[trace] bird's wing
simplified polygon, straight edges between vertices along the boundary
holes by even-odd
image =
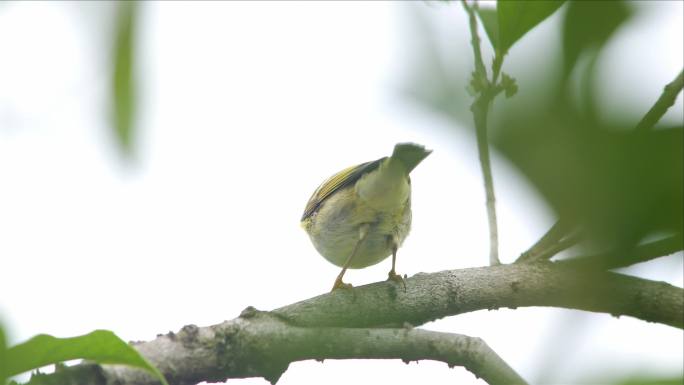
[[[316,189],[306,205],[301,221],[303,221],[314,213],[326,199],[339,190],[351,185],[357,181],[365,174],[376,169],[386,157],[373,161],[364,163],[347,168],[335,174],[325,181]]]

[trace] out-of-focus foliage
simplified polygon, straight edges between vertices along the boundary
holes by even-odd
[[[6,353],[6,340],[3,327],[0,324],[0,385],[4,385],[6,383],[7,375],[7,370],[6,366],[7,362]]]
[[[609,0],[611,1],[593,1],[589,2],[579,1],[572,1],[568,3],[563,25],[563,38],[564,68],[566,75],[571,72],[582,53],[589,51],[597,54],[618,28],[631,16],[632,12],[626,3],[622,1]]]
[[[562,79],[555,83],[559,89],[555,100],[544,106],[529,106],[523,114],[518,111],[509,111],[499,122],[506,122],[506,126],[496,130],[501,135],[495,139],[495,145],[528,176],[556,210],[560,217],[581,224],[590,239],[604,248],[624,253],[645,237],[658,232],[682,233],[682,187],[684,183],[682,126],[637,134],[631,127],[610,127],[599,124],[591,115],[584,114],[569,102],[569,79],[566,75],[584,52],[597,56],[604,45],[631,13],[625,3],[618,1],[605,2],[570,2],[563,22],[563,46],[565,69]],[[585,86],[582,103],[592,104],[587,110],[594,111],[592,89]],[[594,72],[593,66],[589,66],[584,71]],[[592,73],[580,77],[591,79]]]
[[[647,377],[635,378],[635,377],[623,380],[614,383],[614,385],[680,385],[684,384],[684,378],[680,377],[666,378],[645,378]]]
[[[406,88],[405,92],[412,98],[435,112],[446,115],[451,119],[462,124],[469,124],[472,119],[469,108],[469,97],[465,90],[464,80],[468,75],[455,71],[440,50],[439,46],[434,38],[434,33],[428,20],[423,18],[420,14],[416,14],[416,26],[419,32],[415,37],[419,39],[418,54],[414,55],[418,60],[415,65],[418,69],[411,74],[416,77]],[[458,6],[458,4],[451,4],[451,6]]]
[[[168,385],[161,373],[144,358],[131,346],[123,341],[112,332],[104,330],[97,330],[88,334],[76,337],[66,338],[58,338],[44,334],[36,336],[21,344],[9,348],[6,352],[6,360],[2,360],[6,365],[6,375],[12,376],[51,364],[55,364],[74,359],[85,359],[104,364],[122,364],[143,369],[156,376],[163,384]]]
[[[627,251],[646,236],[658,232],[682,232],[682,223],[683,143],[682,126],[643,133],[639,133],[620,127],[604,127],[594,124],[561,105],[555,105],[550,110],[524,116],[515,114],[505,116],[506,128],[496,140],[497,146],[515,165],[525,173],[556,210],[560,217],[582,225],[590,239],[611,250]]]
[[[498,2],[496,11],[489,9],[480,9],[478,12],[493,47],[499,51],[505,54],[513,45],[517,41],[533,28],[552,14],[566,1],[564,0],[549,0],[545,1],[506,1]]]
[[[630,250],[648,237],[666,234],[681,235],[684,231],[683,207],[684,187],[684,121],[672,127],[659,127],[651,131],[635,132],[634,126],[622,127],[597,121],[591,112],[597,108],[594,102],[593,64],[615,32],[627,21],[632,13],[628,3],[620,1],[592,2],[573,1],[562,9],[562,61],[548,56],[548,52],[539,52],[544,61],[530,57],[529,68],[557,63],[556,77],[519,85],[527,92],[536,92],[550,97],[522,105],[518,100],[515,109],[505,107],[506,101],[497,101],[497,118],[490,120],[491,143],[523,173],[555,210],[560,218],[578,224],[583,230],[587,244],[611,252],[600,255],[628,255]],[[528,31],[561,6],[562,2],[499,1],[497,10],[485,9],[479,10],[479,17],[498,52],[504,52]],[[457,91],[436,89],[419,100],[438,111],[447,111],[448,116],[458,116],[457,122],[472,125],[472,119],[459,114],[462,96],[453,98],[450,111],[448,101],[441,98]],[[575,79],[584,81],[578,102],[570,97]],[[577,67],[578,59],[588,56],[590,65]],[[442,82],[437,87],[450,87],[452,83]],[[467,68],[454,68],[453,71],[471,71]],[[641,81],[636,75],[631,81]],[[526,101],[525,95],[520,95],[522,101]],[[450,78],[448,73],[440,76]]]
[[[123,153],[128,155],[132,152],[134,143],[134,128],[136,99],[135,94],[134,48],[136,13],[137,2],[125,1],[117,3],[118,11],[116,24],[113,59],[113,76],[112,80],[113,114],[112,124],[117,139]]]

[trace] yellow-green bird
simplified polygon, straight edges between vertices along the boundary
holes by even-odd
[[[347,268],[359,269],[376,264],[392,255],[392,267],[387,278],[401,282],[401,276],[396,273],[395,268],[397,250],[408,234],[411,226],[411,184],[409,173],[432,152],[422,146],[411,143],[399,143],[394,148],[392,155],[344,169],[323,182],[314,192],[307,204],[301,219],[301,225],[305,229],[318,252],[330,262],[343,268],[334,282],[333,289],[352,286],[344,283],[342,279]]]

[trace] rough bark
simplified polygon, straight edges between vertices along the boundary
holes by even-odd
[[[394,282],[382,282],[323,295],[268,312],[248,308],[236,319],[208,327],[186,326],[179,332],[162,335],[149,342],[135,343],[135,347],[165,375],[171,384],[189,385],[204,381],[222,381],[228,378],[263,377],[274,383],[292,362],[309,359],[394,358],[406,361],[428,359],[442,361],[451,366],[460,365],[492,384],[513,384],[525,382],[480,339],[456,334],[434,332],[412,328],[432,320],[476,310],[526,306],[552,306],[632,316],[650,322],[657,322],[680,328],[684,326],[684,290],[671,285],[609,272],[600,272],[550,263],[504,265],[422,274],[406,279],[406,289]],[[152,384],[156,381],[142,371],[120,366],[81,364],[60,371],[54,374],[35,376],[31,381],[35,384]]]

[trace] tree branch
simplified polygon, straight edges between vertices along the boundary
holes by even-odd
[[[163,372],[171,384],[188,385],[203,381],[222,381],[226,379],[260,376],[275,382],[291,362],[308,359],[343,358],[395,358],[407,360],[432,359],[464,367],[493,384],[523,383],[521,378],[480,340],[470,337],[411,329],[410,325],[418,325],[443,317],[477,310],[527,306],[552,306],[630,316],[679,328],[684,326],[684,290],[671,285],[610,272],[571,268],[560,263],[503,265],[421,274],[406,279],[406,292],[396,282],[382,282],[322,295],[268,312],[248,308],[236,319],[208,327],[185,326],[179,333],[169,333],[149,342],[135,343],[136,348]],[[96,366],[89,364],[70,367],[54,374],[37,376],[32,384],[84,384],[69,381],[71,371],[88,375],[88,384],[152,384],[154,380],[144,372],[117,366]]]
[[[638,131],[645,131],[650,129],[659,121],[669,108],[674,104],[679,93],[684,86],[684,71],[682,71],[674,80],[665,86],[662,93],[656,102],[638,124],[635,129]]]
[[[549,262],[534,264],[517,264],[453,270],[427,274],[422,273],[406,279],[406,292],[394,284],[383,282],[315,297],[272,311],[293,323],[302,326],[327,326],[366,327],[409,324],[417,326],[441,318],[483,309],[514,308],[526,306],[549,306],[631,316],[650,322],[657,322],[679,328],[684,327],[684,289],[667,284],[606,271],[589,271]]]
[[[271,314],[253,309],[248,309],[237,319],[209,327],[186,326],[178,333],[158,336],[154,341],[136,344],[137,349],[163,372],[170,384],[189,385],[204,381],[223,381],[230,378],[263,377],[274,384],[286,370],[291,362],[313,359],[317,360],[358,358],[375,359],[400,359],[407,363],[411,361],[430,360],[442,361],[451,367],[463,366],[475,375],[493,385],[505,385],[526,384],[524,380],[509,366],[481,339],[457,334],[445,333],[409,328],[312,328],[294,326]],[[54,375],[42,375],[32,378],[30,385],[62,384],[75,385],[121,384],[150,385],[158,383],[155,378],[142,371],[127,367],[106,365],[100,366],[86,364],[67,368]]]

